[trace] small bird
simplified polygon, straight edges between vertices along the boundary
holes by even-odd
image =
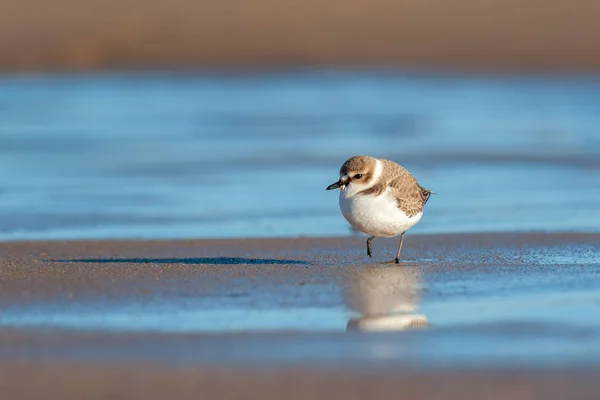
[[[340,177],[338,181],[328,186],[326,190],[340,189],[339,202],[340,208],[345,219],[356,229],[371,236],[367,240],[367,256],[372,257],[372,240],[376,237],[394,237],[401,234],[400,241],[396,258],[391,262],[400,263],[402,246],[405,233],[420,221],[424,207],[433,192],[419,185],[415,177],[403,167],[393,161],[366,156],[355,156],[348,159],[342,166],[339,173]]]

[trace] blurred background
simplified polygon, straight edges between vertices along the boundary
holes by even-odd
[[[51,2],[2,0],[0,27],[0,239],[244,237],[348,235],[353,233],[339,212],[337,194],[324,189],[337,179],[340,165],[352,155],[365,154],[397,161],[414,173],[422,185],[439,194],[428,202],[426,216],[412,233],[506,231],[598,231],[600,213],[600,3],[593,0],[457,0],[452,2],[423,0],[280,1],[264,0],[174,1],[56,0]]]

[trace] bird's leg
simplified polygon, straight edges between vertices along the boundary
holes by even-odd
[[[402,246],[403,245],[403,241],[405,233],[404,231],[401,235],[401,237],[398,250],[397,255],[395,259],[395,263],[399,263],[400,262]]]
[[[372,240],[376,237],[372,236],[367,239],[367,253],[368,257],[372,258]]]

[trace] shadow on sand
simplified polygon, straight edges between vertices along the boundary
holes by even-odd
[[[300,264],[305,265],[310,263],[306,261],[278,259],[264,259],[246,258],[224,257],[214,257],[212,258],[99,258],[77,259],[49,260],[49,262],[76,263],[129,263],[152,264],[193,264],[200,265],[204,264],[223,265],[240,265],[247,264],[262,265],[269,264],[273,265]]]

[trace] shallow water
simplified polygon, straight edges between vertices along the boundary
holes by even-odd
[[[0,240],[21,239],[215,237],[346,235],[352,232],[339,213],[336,194],[324,190],[336,178],[340,164],[352,154],[370,154],[399,161],[415,174],[422,184],[439,194],[429,201],[424,219],[410,232],[519,231],[542,230],[597,231],[600,223],[600,77],[537,78],[533,77],[491,78],[400,73],[316,71],[245,75],[241,74],[156,74],[0,77]]]
[[[546,334],[544,326],[556,326],[558,333],[569,330],[594,333],[600,339],[600,325],[593,316],[600,301],[600,267],[598,263],[585,265],[568,264],[548,266],[527,271],[500,267],[496,272],[471,270],[452,274],[429,270],[427,264],[411,267],[362,267],[342,268],[337,272],[338,278],[330,284],[310,284],[299,286],[296,282],[284,283],[267,280],[261,284],[247,282],[242,278],[224,278],[232,288],[215,289],[214,295],[193,297],[163,297],[150,291],[145,298],[55,301],[4,307],[0,320],[0,326],[68,328],[99,331],[197,333],[223,332],[282,331],[345,332],[349,320],[366,317],[383,318],[389,315],[422,316],[428,320],[430,329],[438,330],[493,325],[498,327],[505,326],[507,331],[538,328]],[[181,282],[180,287],[202,283]],[[348,287],[356,289],[350,294]],[[400,326],[394,331],[405,330]]]
[[[0,358],[75,358],[94,359],[167,360],[179,363],[322,363],[369,365],[387,363],[432,367],[493,366],[529,366],[540,367],[590,365],[600,361],[600,322],[595,317],[600,298],[600,253],[598,235],[565,235],[490,234],[480,235],[422,237],[409,243],[405,255],[414,262],[399,265],[375,262],[395,249],[395,240],[379,240],[375,248],[377,260],[366,265],[362,239],[295,241],[293,245],[268,246],[274,241],[255,242],[232,249],[232,244],[190,241],[114,247],[99,245],[73,246],[71,259],[53,259],[52,254],[65,251],[63,245],[41,244],[50,255],[35,263],[29,259],[40,243],[21,245],[26,258],[16,255],[6,268],[22,263],[23,267],[5,276],[4,284],[16,294],[1,297],[0,334],[26,330],[25,339],[0,343]],[[92,338],[71,342],[67,337],[86,333]],[[210,258],[189,258],[193,254],[212,252]],[[153,259],[155,252],[169,257]],[[234,252],[234,259],[219,255]],[[134,257],[152,251],[150,257]],[[366,336],[356,332],[377,332]]]
[[[50,304],[4,309],[0,321],[0,327],[41,329],[43,335],[50,328],[76,332],[140,334],[131,344],[115,344],[108,340],[70,344],[63,340],[49,346],[0,346],[0,357],[74,359],[96,360],[101,359],[159,360],[180,363],[240,364],[357,363],[362,367],[383,363],[439,368],[484,367],[553,367],[597,365],[600,355],[600,326],[595,316],[600,299],[597,275],[598,265],[594,265],[595,283],[582,290],[580,277],[572,284],[577,273],[572,266],[552,267],[555,273],[560,274],[559,283],[538,285],[544,279],[538,274],[529,278],[537,281],[537,289],[532,291],[528,281],[488,274],[488,279],[479,279],[476,286],[457,277],[442,281],[434,275],[426,284],[430,292],[402,318],[427,318],[429,327],[406,328],[404,323],[383,330],[367,329],[377,335],[354,335],[362,329],[351,329],[350,321],[367,318],[353,311],[338,290],[334,290],[330,306],[314,307],[296,305],[263,307],[247,306],[268,292],[288,291],[288,300],[296,294],[291,287],[277,288],[262,286],[245,298],[173,299],[169,301],[150,298],[142,301],[118,302]],[[178,334],[207,334],[208,339],[198,336],[174,336],[170,340],[156,342],[155,333]],[[494,294],[474,296],[467,295],[474,287],[488,290]],[[371,294],[384,292],[391,287],[378,286]],[[510,296],[498,295],[497,288],[512,292]],[[387,300],[406,301],[402,294]],[[285,332],[299,332],[303,335],[278,335]],[[463,290],[455,292],[453,286],[459,284]],[[404,269],[393,268],[401,276]],[[322,292],[325,288],[305,288]]]

